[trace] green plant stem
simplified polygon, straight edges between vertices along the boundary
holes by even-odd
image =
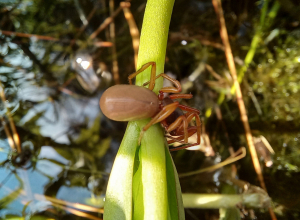
[[[134,156],[138,146],[138,132],[131,132],[138,130],[138,125],[135,123],[130,123],[127,127],[124,137],[114,163],[109,180],[106,195],[104,209],[104,219],[107,220],[132,220],[132,181],[134,161]]]
[[[183,198],[184,207],[187,208],[209,209],[230,208],[236,207],[238,205],[242,205],[248,208],[269,208],[271,204],[271,198],[265,195],[258,193],[252,193],[250,194],[242,194],[238,195],[226,194],[182,194]]]
[[[142,129],[149,121],[149,119],[130,122],[129,123],[118,153],[114,163],[108,185],[104,210],[104,220],[130,220],[134,219],[155,220],[166,220],[170,215],[170,211],[168,208],[168,197],[166,165],[166,153],[165,155],[166,141],[161,126],[158,124],[151,126],[144,134],[141,142],[141,146],[138,146],[138,138]],[[146,8],[143,22],[137,66],[137,70],[143,65],[149,62],[156,62],[156,76],[164,71],[164,65],[169,26],[174,0],[148,0]],[[150,80],[150,67],[136,77],[136,84],[140,86]],[[154,89],[156,93],[163,87],[163,79],[156,79],[156,85]],[[136,153],[139,149],[140,153]]]
[[[261,40],[263,33],[264,27],[268,26],[265,23],[267,15],[268,6],[269,0],[265,0],[264,3],[261,13],[260,22],[257,28],[254,36],[250,45],[250,49],[248,51],[244,60],[244,64],[240,69],[238,75],[238,80],[240,84],[242,80],[244,76],[244,75],[253,59],[254,56],[256,52],[256,50]],[[280,5],[278,1],[276,1],[270,11],[268,15],[269,18],[268,23],[270,27],[270,24],[276,16],[279,9]],[[234,85],[231,89],[231,94],[235,94],[235,87]]]
[[[159,124],[156,124],[149,129],[144,135],[141,145],[140,152],[140,158],[142,169],[142,174],[143,196],[144,220],[167,219],[168,204],[167,193],[166,165],[165,154],[165,139],[164,134]]]
[[[138,69],[143,65],[149,62],[156,62],[156,71],[157,75],[164,72],[164,68],[166,49],[169,27],[174,1],[175,0],[148,0],[145,13],[144,18],[141,34],[140,44],[138,57],[137,68]],[[145,82],[149,81],[150,77],[150,67],[147,70],[137,76],[136,84],[141,86]],[[163,84],[163,79],[161,78],[156,80],[156,84],[154,92],[158,93],[159,89],[161,89]]]
[[[164,133],[159,125],[154,125],[144,135],[141,144],[141,158],[143,191],[144,213],[144,219],[167,219],[168,209],[167,189],[165,143]],[[169,27],[174,1],[175,0],[148,0],[145,12],[141,34],[140,44],[138,57],[137,68],[138,69],[143,65],[149,62],[156,62],[156,75],[164,72],[164,68],[166,49]],[[136,85],[141,85],[150,80],[150,67],[147,70],[137,76],[136,81]],[[163,79],[161,78],[156,81],[156,85],[154,90],[157,94],[163,85]],[[141,130],[149,120],[139,121]]]

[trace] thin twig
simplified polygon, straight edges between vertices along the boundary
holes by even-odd
[[[256,172],[261,186],[267,192],[263,177],[262,172],[257,154],[254,144],[249,124],[245,106],[242,95],[241,89],[238,80],[234,60],[232,53],[225,22],[222,6],[220,0],[212,0],[212,2],[220,24],[220,35],[223,43],[225,47],[225,55],[227,60],[228,66],[232,76],[236,90],[237,103],[239,108],[242,122],[246,133],[246,137],[253,163]],[[272,209],[269,208],[272,219],[277,219]]]
[[[76,38],[71,40],[63,40],[56,38],[48,36],[42,35],[31,34],[25,33],[8,31],[4,30],[0,30],[0,34],[2,34],[8,36],[15,36],[25,38],[35,38],[38,40],[42,40],[58,42],[65,43],[71,42],[71,45],[74,45],[76,42]],[[92,43],[96,46],[109,47],[113,44],[111,42],[103,41],[97,41],[95,42]],[[81,32],[81,29],[80,30]]]
[[[217,49],[225,51],[224,50],[224,46],[221,44],[213,40],[208,39],[200,35],[186,36],[180,32],[170,32],[169,35],[170,42],[175,42],[184,40],[187,41],[192,41],[196,40],[200,42],[202,45],[209,46],[213,47]]]
[[[64,210],[69,212],[75,215],[86,218],[94,220],[102,220],[102,218],[99,218],[95,216],[88,214],[84,212],[80,211],[77,210],[72,208],[66,207],[65,206],[54,203],[52,203],[53,206]]]
[[[125,2],[121,2],[120,5],[123,9],[124,15],[127,21],[129,26],[130,32],[132,38],[132,42],[134,51],[134,55],[135,67],[137,66],[138,50],[139,48],[140,36],[139,31],[137,27],[136,23],[131,12],[129,8],[130,4],[131,3]]]
[[[248,91],[249,96],[250,96],[255,107],[258,114],[261,116],[263,113],[261,109],[260,105],[254,93],[252,88],[249,86]]]
[[[1,115],[0,118],[2,124],[4,128],[4,130],[8,140],[8,142],[10,146],[13,151],[16,150],[16,147],[14,143],[13,138],[7,125],[3,117]]]
[[[246,155],[246,149],[243,147],[242,147],[232,155],[222,162],[209,167],[208,167],[194,171],[181,174],[177,175],[181,178],[181,177],[185,177],[194,175],[199,174],[205,172],[211,172],[229,164],[237,161],[245,157]]]
[[[92,40],[93,39],[102,31],[112,22],[113,22],[114,18],[121,12],[122,8],[121,5],[116,11],[112,13],[112,15],[104,20],[102,24],[98,27],[98,29],[91,34],[89,38],[90,39]]]
[[[10,36],[14,36],[26,38],[35,38],[39,40],[56,41],[61,41],[60,39],[48,36],[41,35],[31,34],[16,32],[1,30],[0,29],[0,33],[4,35]]]
[[[16,129],[14,122],[9,109],[7,105],[6,99],[4,91],[4,87],[1,81],[0,82],[0,96],[3,103],[5,110],[6,108],[6,113],[10,126],[10,128],[12,132],[12,138],[16,147],[18,153],[22,152],[21,151],[21,148],[19,136]],[[7,131],[9,130],[5,131],[8,136],[8,138],[11,137],[10,132],[8,134]],[[15,149],[14,147],[13,149]]]
[[[112,19],[111,23],[110,24],[109,31],[110,29],[110,37],[112,44],[111,51],[112,49],[112,71],[115,84],[120,84],[119,70],[117,58],[116,44],[115,35],[115,29],[114,16],[113,18],[114,12],[114,0],[109,0],[109,8]],[[121,6],[118,8],[122,8]]]
[[[259,162],[255,148],[253,142],[253,140],[246,112],[245,105],[243,101],[242,94],[239,83],[238,83],[235,65],[230,45],[228,37],[227,28],[226,30],[225,20],[223,16],[223,11],[220,0],[212,0],[217,15],[220,23],[220,35],[222,39],[223,43],[225,47],[225,53],[228,65],[233,78],[235,87],[236,87],[236,91],[237,101],[241,116],[241,119],[243,123],[249,148],[252,158],[254,166],[260,181],[262,187],[265,189],[265,185],[263,179]]]
[[[230,140],[227,128],[223,120],[222,113],[220,108],[219,105],[215,105],[214,109],[217,117],[219,121],[220,121],[224,131],[225,136],[228,142],[228,150],[231,156],[234,156],[235,154],[234,147],[233,149],[232,144]],[[237,168],[234,163],[233,165],[232,163],[232,170],[231,175],[232,173],[232,178],[235,178],[237,172]]]
[[[207,64],[205,64],[206,69],[211,73],[213,77],[217,79],[219,81],[224,81],[222,77],[217,73],[216,73],[212,67],[213,66],[211,66]]]
[[[73,208],[82,210],[90,212],[103,213],[103,208],[98,208],[91,206],[86,205],[84,204],[68,202],[66,201],[54,198],[53,198],[49,196],[38,194],[34,194],[35,199],[40,200],[47,200],[53,203],[56,203],[65,206],[73,207]]]

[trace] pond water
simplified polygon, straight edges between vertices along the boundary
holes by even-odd
[[[121,1],[114,1],[116,14],[114,19],[115,29],[113,34],[109,26],[95,35],[95,31],[111,14],[108,0],[67,0],[63,1],[1,0],[0,5],[0,76],[2,97],[0,103],[0,214],[0,219],[102,219],[103,207],[108,178],[127,123],[111,121],[102,114],[99,105],[100,96],[108,87],[117,83],[128,84],[127,76],[135,71],[134,49],[128,23],[122,10],[118,10]],[[222,2],[228,34],[246,108],[267,191],[272,200],[272,208],[278,219],[300,219],[300,150],[299,146],[300,138],[300,19],[299,14],[300,6],[296,0],[279,0],[249,1],[227,0]],[[171,153],[179,174],[207,167],[225,160],[230,156],[230,151],[236,151],[242,147],[248,148],[246,157],[230,165],[213,172],[208,172],[180,179],[183,193],[245,193],[243,185],[260,186],[249,151],[235,93],[231,91],[233,83],[228,67],[219,30],[220,26],[212,2],[208,0],[176,0],[170,26],[165,67],[165,72],[182,83],[183,93],[191,93],[194,97],[190,100],[182,100],[183,104],[199,109],[202,122],[202,145],[195,150],[182,150]],[[272,219],[267,208],[248,209],[240,206],[237,210],[237,216],[223,219]],[[219,219],[219,209],[186,209],[186,219]],[[131,12],[139,30],[141,29],[146,0],[131,1]],[[246,65],[246,71],[241,72]]]

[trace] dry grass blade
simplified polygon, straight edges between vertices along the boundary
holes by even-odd
[[[0,34],[2,34],[8,36],[15,36],[25,38],[34,38],[38,40],[43,40],[57,42],[66,43],[71,42],[70,46],[73,46],[76,42],[76,40],[81,33],[80,31],[76,36],[75,39],[69,40],[63,40],[49,36],[32,34],[17,32],[8,31],[4,30],[0,30]],[[112,43],[111,42],[103,41],[99,41],[97,42],[93,42],[94,45],[98,47],[111,47],[112,45]],[[81,30],[82,29],[78,30],[81,31]]]
[[[48,36],[39,35],[31,34],[16,32],[1,30],[0,29],[1,34],[9,36],[14,36],[28,38],[35,38],[39,40],[56,41],[60,41],[60,39]]]
[[[198,170],[182,174],[179,174],[179,177],[185,177],[194,175],[205,172],[211,172],[222,167],[234,162],[235,162],[241,159],[246,156],[246,149],[243,147],[242,147],[232,155],[224,161],[215,165]]]
[[[132,39],[133,46],[134,52],[135,68],[137,65],[138,51],[139,47],[140,37],[139,31],[137,27],[136,23],[131,12],[129,8],[129,6],[131,5],[126,2],[121,2],[120,4],[123,9],[124,15],[128,23],[130,30],[130,32]]]
[[[102,208],[98,208],[90,206],[84,204],[68,202],[63,200],[58,199],[50,197],[45,195],[36,194],[34,195],[35,199],[40,200],[47,200],[53,203],[54,203],[65,206],[73,207],[73,208],[82,210],[90,212],[103,213],[103,209]]]
[[[0,117],[1,122],[3,126],[4,130],[8,140],[8,142],[12,150],[15,150],[16,148],[15,144],[14,143],[13,138],[7,125],[4,119],[2,118],[4,117]]]
[[[6,110],[6,114],[9,121],[11,132],[12,130],[12,135],[10,134],[9,129],[5,126],[4,126],[5,132],[10,142],[10,137],[12,137],[13,140],[15,145],[14,150],[16,148],[18,153],[22,152],[21,151],[21,146],[19,136],[16,129],[14,122],[9,109],[7,105],[6,99],[4,91],[4,87],[0,80],[0,96],[3,103],[4,107]],[[3,118],[2,120],[2,124],[4,122]],[[10,144],[10,146],[12,146],[11,143]]]
[[[225,53],[228,65],[234,81],[234,86],[236,87],[236,91],[237,101],[241,116],[241,119],[243,123],[249,148],[252,158],[254,166],[260,181],[262,187],[265,189],[265,185],[262,177],[261,170],[259,162],[255,148],[253,143],[253,139],[248,121],[248,118],[246,113],[245,104],[244,104],[242,95],[239,83],[238,83],[235,65],[228,37],[227,28],[226,30],[225,21],[223,16],[223,12],[220,0],[212,0],[216,13],[218,16],[220,24],[220,33],[223,43],[225,46]]]
[[[121,5],[117,10],[113,12],[111,16],[105,19],[102,24],[98,27],[98,29],[91,34],[89,38],[89,39],[93,40],[92,39],[96,38],[97,35],[102,31],[112,22],[113,22],[114,18],[121,12],[122,8]]]
[[[109,29],[110,37],[112,44],[111,50],[112,52],[112,71],[115,84],[120,84],[119,70],[118,66],[117,55],[116,46],[115,33],[115,29],[114,16],[113,18],[114,12],[114,0],[109,0],[109,9],[111,16],[112,19],[110,25]],[[118,8],[122,8],[121,6]]]
[[[220,81],[224,79],[217,73],[216,73],[212,67],[213,66],[207,65],[209,64],[205,64],[206,69],[210,72],[213,77]]]
[[[85,213],[81,211],[76,210],[76,209],[65,207],[65,206],[54,203],[52,203],[52,205],[58,208],[62,209],[71,213],[78,216],[94,220],[104,220],[101,218],[99,218],[95,216]]]
[[[234,60],[232,53],[231,48],[229,41],[227,30],[223,13],[222,5],[220,0],[212,0],[212,2],[220,24],[220,35],[223,43],[225,47],[225,53],[229,69],[231,73],[234,82],[234,86],[236,89],[236,93],[237,101],[241,116],[241,119],[246,133],[246,137],[253,163],[256,172],[258,176],[259,181],[262,188],[267,191],[266,188],[261,169],[259,161],[256,150],[254,144],[249,124],[245,106],[242,95],[241,89],[238,80]],[[270,208],[270,212],[272,219],[277,219],[274,213]]]
[[[189,36],[189,37],[184,34],[180,32],[170,32],[169,35],[169,41],[170,43],[174,42],[183,41],[181,40],[189,41],[193,41],[195,40],[199,41],[202,45],[213,47],[217,49],[225,51],[224,50],[224,46],[221,44],[212,40],[206,38],[201,35],[199,35]]]
[[[260,135],[260,138],[261,140],[264,144],[271,154],[275,154],[275,152],[271,145],[270,144],[264,136]]]

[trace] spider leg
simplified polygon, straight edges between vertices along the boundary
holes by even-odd
[[[194,144],[187,145],[178,147],[171,148],[168,150],[172,151],[175,151],[184,149],[194,146],[198,145],[198,143],[194,143]]]
[[[194,113],[188,112],[186,114],[185,112],[186,119],[187,117],[187,122],[190,123],[194,117]],[[180,132],[180,130],[181,132],[183,128],[182,125],[178,127],[176,131],[179,135]]]
[[[183,127],[184,138],[184,142],[187,143],[188,141],[188,129],[187,131],[188,126],[187,117],[186,119],[185,115],[181,115],[183,116],[179,116],[167,129],[167,132],[170,132],[174,130],[178,127],[182,125]]]
[[[186,99],[190,99],[194,96],[191,94],[171,94],[173,95],[169,95],[169,98],[173,100],[174,99],[181,99],[179,98]]]
[[[146,131],[154,124],[155,124],[164,120],[171,114],[175,111],[179,104],[179,102],[176,102],[172,103],[163,107],[159,113],[153,117],[149,123],[144,126],[140,134],[139,141],[138,140],[139,145],[140,145],[142,137],[145,131]]]
[[[128,79],[131,86],[132,84],[132,79],[142,72],[150,66],[152,66],[151,73],[150,81],[148,82],[149,86],[148,90],[153,90],[155,85],[155,80],[158,78],[155,78],[156,74],[156,63],[154,62],[151,62],[144,64],[138,71],[128,76]]]
[[[185,142],[180,141],[184,139],[184,135],[181,133],[177,135],[179,136],[178,137],[166,136],[171,139],[173,140],[169,140],[168,143],[169,144],[175,143],[176,142],[183,143]],[[193,127],[189,127],[187,128],[188,136],[189,137],[190,137],[197,132],[197,130],[196,126],[191,126]]]
[[[196,124],[197,130],[197,143],[200,144],[201,138],[201,121],[199,115],[200,111],[198,110],[197,109],[182,105],[179,105],[178,107],[183,110],[188,112],[184,115],[186,115],[188,123],[195,117]],[[179,126],[177,129],[178,134],[181,129],[182,131],[182,126]]]
[[[178,107],[183,110],[189,112],[193,112],[199,114],[200,114],[200,111],[197,109],[183,105],[180,104]]]
[[[165,87],[160,90],[160,92],[165,93],[179,93],[183,90],[182,89],[180,82],[172,78],[164,73],[162,73],[157,76],[156,76],[155,80],[160,77],[162,77],[172,82],[175,86],[171,87]],[[142,85],[145,86],[152,82],[150,81],[149,81],[145,83]]]
[[[183,149],[197,145],[199,145],[201,142],[201,121],[199,115],[198,115],[194,113],[188,113],[186,114],[187,120],[189,123],[195,116],[196,122],[196,126],[189,127],[188,130],[188,137],[192,136],[195,133],[197,133],[197,143],[192,144],[180,147],[177,147],[176,149],[171,148],[170,151],[180,150]],[[174,140],[168,141],[168,145],[169,144],[176,142],[180,142],[181,143],[182,138],[183,140],[184,135],[182,135],[182,127],[181,125],[177,128],[176,133],[179,134],[179,137],[175,138],[171,138]]]

